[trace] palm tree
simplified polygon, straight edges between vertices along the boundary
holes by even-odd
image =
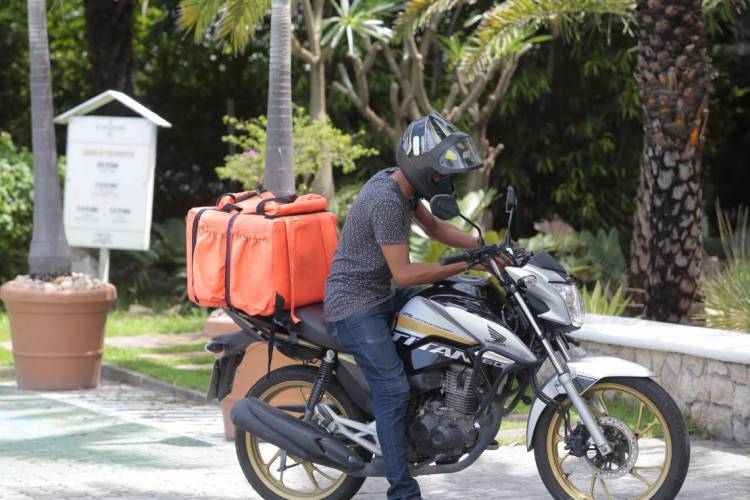
[[[654,2],[638,0],[636,14],[638,33],[638,61],[635,74],[643,100],[644,130],[644,146],[642,160],[642,181],[639,187],[639,209],[637,213],[635,247],[641,242],[643,247],[634,249],[637,262],[647,261],[645,317],[674,322],[687,322],[699,301],[698,288],[701,278],[701,207],[702,201],[701,182],[702,158],[711,82],[712,67],[707,52],[707,39],[701,0],[677,0]]]
[[[624,0],[509,0],[498,5],[483,16],[471,47],[466,52],[463,62],[467,72],[485,66],[494,53],[507,44],[515,30],[538,27],[547,22],[576,21],[585,13],[613,14],[628,21],[634,17],[638,31],[638,60],[635,75],[643,99],[644,141],[637,209],[634,220],[634,236],[631,245],[631,284],[647,289],[644,314],[647,318],[675,322],[687,322],[699,300],[697,292],[701,276],[701,167],[712,69],[706,50],[706,30],[703,18],[703,7],[715,7],[720,1],[683,0],[639,1]],[[450,3],[445,0],[431,0],[427,4]]]
[[[264,177],[264,186],[278,195],[292,194],[295,190],[293,159],[291,78],[291,11],[290,0],[272,0],[272,8],[270,42],[268,111],[267,115],[268,121]]]
[[[53,107],[45,0],[27,0],[29,35],[29,44],[33,163],[35,180],[34,188],[33,231],[29,254],[30,275],[42,278],[46,278],[69,273],[71,264],[71,253],[64,233],[60,197],[60,182],[57,167],[55,132],[53,122]]]
[[[258,24],[271,6],[271,21],[269,69],[269,89],[267,114],[268,126],[264,175],[264,186],[278,195],[293,193],[295,189],[293,163],[291,80],[291,45],[292,41],[291,18],[291,0],[259,0],[255,1],[237,0],[183,0],[180,5],[180,26],[186,30],[193,29],[197,41],[207,32],[213,30],[216,38],[221,40],[228,39],[235,51],[240,51],[247,45]]]

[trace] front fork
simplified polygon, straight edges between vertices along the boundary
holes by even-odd
[[[544,335],[518,290],[513,290],[512,295],[524,313],[543,345],[554,368],[557,373],[559,382],[563,387],[577,411],[597,449],[604,456],[608,455],[612,450],[594,416],[574,385],[572,376],[566,362],[573,360],[564,343],[558,337],[557,344],[559,349],[563,356],[563,360],[559,360],[550,342]]]

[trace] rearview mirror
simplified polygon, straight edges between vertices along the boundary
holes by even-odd
[[[509,213],[514,210],[517,206],[517,199],[515,191],[512,186],[508,186],[506,193],[506,213]]]
[[[432,197],[430,201],[430,208],[433,215],[443,220],[449,220],[459,215],[460,211],[456,201],[451,195],[445,194],[439,194]]]

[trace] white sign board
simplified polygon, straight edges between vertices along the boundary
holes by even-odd
[[[156,126],[145,118],[94,116],[73,116],[68,123],[67,150],[67,170],[65,179],[64,222],[67,239],[71,246],[117,249],[144,250],[149,249],[152,214],[153,190],[156,148]]]

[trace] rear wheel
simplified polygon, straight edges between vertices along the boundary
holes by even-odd
[[[361,487],[365,478],[353,477],[338,470],[303,460],[285,453],[277,447],[237,428],[235,438],[236,451],[240,465],[249,483],[266,500],[315,500],[320,499],[347,500],[354,496]],[[248,393],[246,397],[254,397],[301,419],[317,375],[317,369],[300,366],[289,366],[274,371],[257,382]],[[321,402],[343,417],[361,421],[363,415],[336,381],[332,378]],[[285,468],[280,467],[285,461]]]
[[[628,498],[651,499],[672,499],[677,495],[684,481],[688,468],[690,455],[689,438],[684,420],[677,406],[669,395],[654,380],[638,378],[610,378],[595,384],[582,395],[614,450],[607,458],[602,457],[591,444],[584,454],[578,457],[565,448],[565,420],[560,413],[548,407],[538,422],[534,440],[536,463],[543,482],[554,498],[595,499]],[[570,424],[574,429],[579,419],[575,407],[569,410]],[[565,400],[562,404],[569,405],[571,401]]]

